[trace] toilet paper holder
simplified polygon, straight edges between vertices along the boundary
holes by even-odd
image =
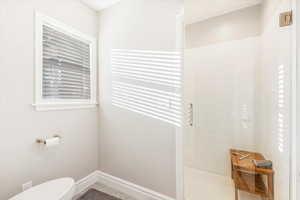
[[[45,146],[46,142],[46,139],[42,139],[38,138],[37,140],[36,138],[36,143],[40,144],[44,144]],[[58,135],[54,135],[53,138],[56,138],[61,139],[62,137]],[[49,139],[50,139],[50,138],[49,137]]]

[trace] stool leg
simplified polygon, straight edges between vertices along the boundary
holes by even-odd
[[[274,200],[274,178],[273,173],[272,175],[268,175],[267,179],[268,177],[268,188],[269,198],[267,199],[271,200]]]
[[[235,188],[235,200],[238,200],[239,199],[238,190],[239,189]]]

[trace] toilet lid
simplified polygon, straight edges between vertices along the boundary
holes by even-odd
[[[60,178],[62,179],[53,180],[39,185],[31,188],[21,193],[10,199],[8,200],[59,200],[63,198],[72,189],[74,185],[74,180],[71,178]]]

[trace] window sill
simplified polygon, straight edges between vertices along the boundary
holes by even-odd
[[[63,110],[67,110],[84,109],[93,108],[97,107],[97,103],[69,103],[65,104],[49,103],[44,103],[42,104],[33,104],[34,108],[35,106],[36,111],[48,111]]]

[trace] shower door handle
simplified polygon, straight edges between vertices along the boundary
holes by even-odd
[[[193,126],[194,116],[193,104],[191,102],[189,105],[189,126],[193,127],[191,126]]]

